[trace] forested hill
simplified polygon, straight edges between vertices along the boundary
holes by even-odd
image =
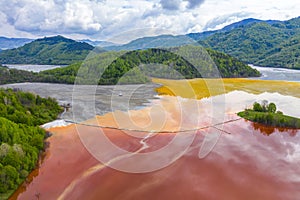
[[[57,64],[61,65],[70,64],[85,59],[89,52],[95,48],[87,43],[81,42],[77,42],[71,39],[68,39],[61,36],[55,36],[53,37],[47,37],[40,39],[35,40],[21,47],[13,49],[1,51],[0,54],[0,63],[3,64]]]
[[[226,53],[239,59],[246,63],[249,63],[257,65],[273,67],[280,67],[300,69],[300,17],[285,21],[275,21],[271,23],[263,22],[256,22],[235,28],[225,32],[219,32],[199,41],[203,46]]]
[[[261,75],[258,71],[230,56],[216,51],[188,45],[190,46],[176,47],[168,50],[158,49],[137,50],[126,52],[105,52],[90,58],[82,62],[65,67],[36,73],[4,68],[0,69],[0,84],[4,84],[14,82],[26,82],[24,81],[39,82],[64,83],[73,84],[76,78],[82,84],[102,84],[106,85],[120,83],[144,83],[150,81],[149,77],[153,77],[175,79],[180,79],[184,78],[188,79],[205,77],[206,78],[213,78],[218,74],[212,64],[214,61],[221,76],[225,78],[236,77],[253,77]],[[198,64],[197,70],[194,65],[182,57],[178,56],[176,52],[182,55],[186,55],[197,52],[193,62]],[[80,69],[82,73],[78,77],[76,72]],[[204,58],[198,58],[202,54]],[[209,55],[211,59],[206,58]],[[95,83],[95,80],[100,81]],[[99,80],[101,74],[101,79]]]
[[[0,89],[0,199],[8,199],[9,195],[21,184],[32,170],[36,167],[40,151],[42,151],[44,147],[44,139],[46,136],[46,132],[38,125],[54,120],[62,110],[55,100],[51,98],[46,99],[34,94],[11,90],[11,89],[3,90],[5,89]]]

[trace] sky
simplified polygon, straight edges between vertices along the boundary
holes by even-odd
[[[249,1],[243,0],[8,0],[0,0],[0,36],[11,37],[16,37],[37,38],[46,36],[61,35],[75,39],[109,40],[113,42],[118,41],[118,38],[126,36],[132,39],[140,37],[161,34],[171,34],[175,35],[202,31],[219,29],[227,25],[241,20],[247,18],[286,20],[299,16],[300,5],[298,0],[253,0]]]

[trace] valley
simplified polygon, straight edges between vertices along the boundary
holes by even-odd
[[[270,156],[268,162],[273,165],[280,164],[280,159],[284,159],[291,165],[297,165],[297,160],[290,158],[297,155],[299,149],[294,149],[294,153],[286,157],[281,142],[288,141],[293,145],[299,135],[299,130],[279,129],[253,124],[237,118],[235,113],[250,105],[255,101],[267,100],[276,102],[279,109],[292,116],[299,117],[299,83],[295,82],[276,81],[276,78],[283,71],[273,70],[273,76],[267,77],[274,80],[230,79],[222,79],[225,95],[214,90],[216,83],[203,79],[193,79],[184,84],[182,80],[173,80],[153,79],[154,82],[161,84],[170,91],[169,95],[181,96],[189,99],[181,99],[169,96],[156,96],[155,87],[159,94],[163,89],[154,84],[144,85],[91,86],[36,83],[24,83],[5,85],[5,87],[16,88],[38,94],[44,97],[52,96],[62,103],[72,102],[72,108],[62,116],[64,120],[82,122],[78,124],[70,124],[65,127],[54,127],[48,126],[47,130],[54,134],[47,140],[50,144],[41,167],[30,175],[30,182],[21,186],[11,198],[25,199],[46,196],[50,198],[67,199],[82,196],[90,199],[107,198],[116,198],[115,193],[120,193],[125,199],[133,197],[124,191],[134,191],[140,181],[146,179],[152,183],[147,190],[140,190],[141,195],[148,199],[163,195],[167,198],[172,198],[172,193],[167,189],[166,194],[158,192],[154,196],[147,191],[157,190],[157,185],[163,185],[168,189],[179,178],[189,185],[197,184],[191,178],[191,173],[197,171],[195,167],[200,165],[204,167],[197,174],[209,173],[208,178],[212,180],[219,167],[228,165],[231,157],[247,156],[251,161],[245,158],[239,161],[250,167],[242,169],[234,163],[233,168],[243,175],[260,176],[268,189],[260,193],[255,187],[250,190],[255,192],[254,198],[277,198],[271,191],[278,186],[272,183],[279,181],[286,185],[280,191],[288,199],[293,199],[289,194],[298,186],[288,184],[290,175],[277,176],[276,181],[272,178],[272,171],[266,174],[261,170],[254,174],[251,167],[251,163],[260,163],[252,155],[263,151],[245,153],[236,150],[242,141],[247,141],[248,147],[253,149],[252,145],[262,145],[266,148],[273,148],[273,145],[281,146],[280,150],[268,153],[276,153],[276,157]],[[171,152],[175,152],[169,159],[179,156],[187,144],[189,150],[180,159],[176,160],[175,165],[167,166],[158,171],[137,176],[115,171],[113,168],[134,167],[130,165],[123,166],[116,161],[110,160],[103,161],[104,165],[99,164],[93,156],[97,156],[87,145],[87,141],[99,141],[99,134],[107,138],[116,145],[134,154],[130,156],[125,156],[124,163],[136,163],[134,153],[141,148],[141,141],[145,140],[146,148],[143,153],[155,152],[178,136],[184,142]],[[216,147],[209,155],[210,160],[198,158],[199,144],[205,143],[205,134],[214,134],[221,138]],[[164,174],[172,174],[184,165],[188,163],[191,171],[167,182],[157,178]],[[105,192],[106,184],[112,184],[111,175],[124,184],[131,178],[131,184],[126,187],[114,187],[114,192]],[[229,186],[228,195],[243,198],[250,194],[244,192],[238,195],[233,191],[246,191],[241,187],[237,187],[234,183]],[[202,196],[211,195],[210,191],[193,191],[191,195]],[[218,163],[213,157],[218,157],[224,151],[228,153]],[[97,184],[99,194],[85,187]],[[235,137],[236,147],[226,148]],[[245,180],[248,184],[257,182],[249,176]],[[160,120],[151,121],[149,117],[157,116]],[[147,131],[159,131],[148,137]],[[206,167],[207,164],[215,166],[213,170]],[[290,74],[293,70],[284,70],[285,74]],[[221,115],[214,111],[216,108],[221,111]],[[202,95],[205,87],[208,95]],[[78,162],[85,162],[85,165],[77,165]],[[56,176],[52,171],[61,171]],[[106,152],[117,153],[115,149]],[[145,161],[145,166],[153,166]],[[224,178],[224,183],[231,180]],[[264,138],[269,134],[272,138]],[[99,177],[107,181],[99,181]],[[297,77],[291,81],[298,81]],[[284,136],[284,140],[277,139]],[[189,98],[200,99],[195,101]],[[260,168],[266,165],[261,163]],[[188,95],[190,90],[193,95]],[[250,135],[255,134],[255,139]],[[193,141],[189,147],[189,141]],[[233,175],[235,171],[229,171]],[[179,184],[178,188],[184,187]],[[64,181],[59,181],[63,177]],[[120,92],[124,95],[119,96]]]
[[[136,38],[126,43],[110,40],[96,40],[97,32],[87,33],[96,28],[108,34],[105,23],[99,24],[87,19],[90,12],[84,12],[82,17],[74,21],[63,18],[68,24],[60,24],[62,34],[50,31],[52,24],[48,22],[39,28],[46,27],[48,36],[41,36],[37,29],[24,37],[16,38],[0,37],[0,193],[0,199],[22,200],[33,199],[177,199],[254,199],[295,200],[300,194],[300,150],[299,146],[300,136],[299,122],[300,116],[300,72],[299,49],[300,17],[281,20],[272,20],[248,18],[228,24],[222,28],[197,32],[192,29],[180,34],[166,34],[153,28],[145,29],[150,33],[139,37],[140,30],[136,30],[136,35],[129,31],[123,38]],[[167,10],[170,16],[181,9],[192,10],[202,6],[186,0],[177,7],[161,1],[151,6],[158,11]],[[206,24],[225,23],[233,20],[228,16],[226,22],[217,17]],[[113,18],[109,27],[113,28],[122,18]],[[130,6],[126,5],[119,9],[129,12]],[[84,28],[80,33],[76,27],[83,24]],[[9,17],[10,24],[17,20]],[[74,16],[78,12],[68,12]],[[262,107],[258,111],[254,105]],[[86,8],[82,4],[78,9]],[[81,38],[82,34],[90,37]]]

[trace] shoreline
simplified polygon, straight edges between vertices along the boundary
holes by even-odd
[[[46,160],[44,159],[48,156],[45,156],[42,161],[41,160],[42,165],[41,165],[31,173],[30,174],[30,175],[32,179],[30,180],[32,181],[23,186],[25,189],[24,191],[22,189],[22,193],[20,193],[16,196],[18,196],[23,193],[25,190],[26,192],[26,186],[30,185],[30,183],[34,180],[35,176],[36,178],[39,174],[40,167],[44,164],[42,163]],[[111,113],[112,112],[108,113],[105,115],[111,114]],[[143,109],[142,107],[142,110],[146,108],[145,106]],[[152,102],[153,100],[155,98],[152,98]],[[100,118],[104,116],[99,116]],[[140,110],[135,111],[137,112]],[[63,126],[62,129],[64,129]],[[49,138],[46,139],[49,140]],[[128,130],[131,131],[133,130]],[[51,141],[51,136],[50,139]],[[104,126],[103,128],[105,128]]]
[[[8,200],[14,200],[19,198],[17,197],[27,190],[27,186],[31,184],[35,177],[37,177],[39,174],[40,169],[44,161],[47,157],[48,156],[47,152],[50,146],[50,143],[47,141],[52,135],[49,136],[48,135],[44,141],[44,149],[43,151],[39,153],[39,157],[35,167],[28,175],[25,179],[18,187],[9,197]],[[47,135],[52,133],[47,131]]]
[[[295,68],[281,67],[266,66],[258,66],[254,64],[247,64],[251,67],[256,68],[257,67],[258,68],[262,68],[277,69],[283,69],[290,70],[294,70],[298,72],[300,71],[300,68]]]

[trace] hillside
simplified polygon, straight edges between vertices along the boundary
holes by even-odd
[[[238,28],[244,27],[244,26],[259,22],[264,22],[268,24],[273,24],[281,21],[267,20],[266,21],[257,19],[249,18],[229,25],[224,27],[224,28],[218,30],[199,32],[201,33],[189,33],[185,35],[162,35],[149,37],[145,37],[139,38],[130,42],[126,44],[117,46],[118,45],[105,46],[106,51],[107,50],[132,50],[143,49],[154,48],[165,47],[163,48],[170,47],[175,47],[184,45],[193,44],[198,40],[202,40],[217,33],[221,33],[229,31]]]
[[[275,48],[271,50],[264,54],[264,58],[257,61],[254,63],[260,66],[267,66],[280,67],[284,66],[288,68],[299,69],[300,69],[300,36],[298,35],[293,37],[285,42],[281,42],[281,47]]]
[[[264,22],[269,24],[273,24],[280,21],[272,20],[261,20],[252,18],[248,18],[231,24],[224,27],[222,29],[210,31],[206,31],[198,33],[190,33],[185,36],[187,36],[195,40],[203,40],[212,35],[218,33],[227,32],[237,28],[241,28],[247,25],[248,25],[259,22]]]
[[[0,84],[15,82],[25,82],[23,81],[40,82],[65,83],[72,84],[77,80],[77,83],[84,84],[102,84],[106,85],[120,83],[145,83],[150,81],[149,77],[165,78],[172,79],[180,79],[184,78],[188,79],[205,77],[210,78],[217,77],[216,71],[207,55],[209,55],[216,65],[222,77],[226,78],[233,77],[252,77],[261,75],[258,71],[248,66],[234,58],[223,53],[208,49],[206,50],[198,46],[185,46],[181,47],[176,47],[169,49],[153,49],[129,51],[107,52],[92,56],[83,63],[80,62],[67,67],[44,71],[39,73],[25,72],[26,71],[4,69],[0,70]],[[186,55],[197,52],[193,60],[189,62],[179,55]],[[99,74],[103,75],[99,81]],[[80,68],[79,76],[77,73]]]
[[[3,64],[59,64],[57,65],[64,64],[69,64],[85,59],[89,52],[94,49],[94,47],[86,43],[79,42],[59,36],[52,37],[47,37],[33,41],[21,47],[15,49],[5,50],[0,52],[0,63]]]
[[[277,67],[282,67],[300,69],[300,57],[299,59],[300,51],[299,45],[300,25],[300,17],[285,21],[270,21],[273,23],[263,22],[256,22],[252,23],[232,29],[226,32],[220,32],[203,39],[199,43],[205,46],[231,55],[247,63],[264,66]]]
[[[47,136],[45,130],[39,127],[39,125],[46,123],[55,119],[62,110],[55,100],[51,98],[46,99],[34,94],[17,91],[10,89],[5,90],[0,88],[0,183],[0,198],[7,199],[10,195],[26,178],[31,171],[36,167],[40,152],[44,149],[44,138]]]

